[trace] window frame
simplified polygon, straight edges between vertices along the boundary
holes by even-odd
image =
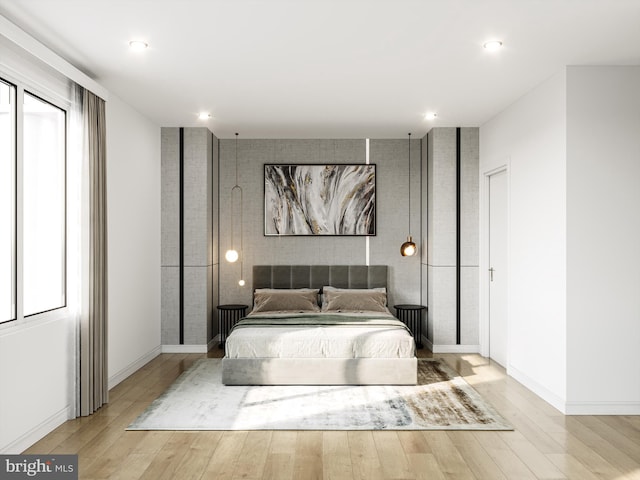
[[[18,182],[17,178],[18,160],[18,125],[18,110],[17,106],[18,100],[18,86],[13,82],[0,75],[0,81],[9,87],[13,89],[14,102],[13,107],[13,116],[14,120],[13,131],[13,171],[14,175],[13,182],[13,224],[11,227],[13,230],[13,248],[11,253],[12,257],[12,285],[11,283],[13,307],[12,318],[5,320],[0,317],[0,326],[11,322],[15,322],[18,318],[18,300],[17,295],[18,283],[17,274],[18,268],[17,264],[18,236],[18,230],[17,226],[18,216]]]
[[[13,319],[7,320],[0,320],[0,330],[19,326],[38,321],[50,321],[68,317],[69,311],[69,214],[70,210],[69,201],[69,138],[71,115],[71,101],[58,94],[46,87],[19,76],[17,77],[4,69],[0,68],[0,79],[4,82],[15,87],[15,130],[14,134],[15,170],[15,204],[14,239],[15,243],[14,256],[14,288],[15,314]],[[64,170],[63,174],[64,184],[64,225],[63,272],[64,301],[62,306],[24,316],[24,250],[23,246],[24,218],[24,116],[24,97],[25,93],[60,110],[64,113]]]

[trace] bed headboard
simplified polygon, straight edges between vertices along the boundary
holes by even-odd
[[[387,287],[387,266],[337,265],[258,265],[253,267],[253,288],[302,288],[321,288],[325,286],[331,286],[339,288],[368,288]]]

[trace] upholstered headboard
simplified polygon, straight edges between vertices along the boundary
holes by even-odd
[[[339,265],[259,265],[253,267],[253,288],[321,288],[325,286],[331,286],[339,288],[368,288],[387,287],[387,266]]]

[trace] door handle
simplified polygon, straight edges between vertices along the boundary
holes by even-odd
[[[494,278],[493,280],[493,275],[495,270],[492,266],[490,269],[489,267],[490,277],[490,281],[493,282]]]

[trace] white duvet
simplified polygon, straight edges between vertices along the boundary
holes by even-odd
[[[415,357],[415,345],[414,338],[402,326],[398,320],[398,326],[288,326],[246,327],[233,330],[225,342],[226,357],[231,358],[406,358]],[[374,316],[396,319],[391,313],[369,312],[343,314],[350,316]],[[248,318],[258,318],[268,315],[250,314]],[[277,316],[291,316],[286,314],[278,314]],[[267,316],[275,316],[272,312]]]

